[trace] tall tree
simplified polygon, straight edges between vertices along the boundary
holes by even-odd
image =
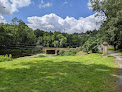
[[[104,35],[104,39],[102,36],[103,39],[109,42],[109,44],[114,45],[114,49],[116,50],[116,47],[121,48],[122,48],[122,33],[121,35],[122,31],[121,33],[122,27],[122,0],[90,0],[91,2],[91,4],[93,11],[97,11],[103,13],[101,14],[105,14],[106,18],[106,20],[103,24],[100,30],[104,33],[105,37]]]

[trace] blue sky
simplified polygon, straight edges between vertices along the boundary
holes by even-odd
[[[101,24],[97,24],[96,26],[96,22],[100,22],[102,18],[95,17],[95,15],[98,13],[93,11],[89,9],[88,4],[89,0],[0,0],[0,23],[2,22],[6,23],[10,23],[13,18],[16,17],[19,19],[23,20],[28,26],[34,30],[39,29],[46,31],[53,31],[51,32],[57,31],[70,33],[74,33],[74,32],[78,33],[85,32],[89,30],[92,30],[90,31],[97,29],[97,30],[99,29]],[[3,8],[4,7],[6,8]]]
[[[9,16],[5,16],[5,20],[6,18],[7,22],[11,22],[11,19],[15,17],[19,18],[17,19],[22,19],[23,21],[27,23],[27,17],[35,16],[39,16],[40,17],[45,15],[46,14],[54,13],[59,16],[63,18],[65,18],[67,16],[73,17],[77,19],[80,17],[87,17],[93,14],[95,12],[92,12],[92,11],[88,9],[88,5],[87,5],[89,0],[44,0],[44,3],[48,3],[48,2],[52,4],[52,6],[43,8],[39,8],[39,4],[41,3],[41,0],[31,0],[32,3],[29,6],[20,8],[18,12],[14,12],[13,14]]]

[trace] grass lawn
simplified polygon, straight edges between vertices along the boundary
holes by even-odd
[[[117,78],[116,73],[117,75],[117,66],[113,61],[114,58],[110,56],[108,57],[101,57],[100,54],[88,54],[90,55],[76,56],[67,56],[47,57],[22,59],[17,59],[12,61],[0,62],[0,92],[117,92],[116,82]]]
[[[108,48],[110,49],[108,50],[113,52],[122,54],[122,51],[118,50],[114,51],[114,48]]]

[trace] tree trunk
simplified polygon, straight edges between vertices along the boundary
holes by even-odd
[[[116,51],[116,44],[114,44],[114,51]]]

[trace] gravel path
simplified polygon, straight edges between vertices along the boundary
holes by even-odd
[[[116,57],[116,58],[118,61],[118,65],[120,69],[119,68],[119,72],[118,79],[119,77],[118,83],[119,89],[120,87],[120,92],[122,92],[122,54],[118,53],[113,53],[115,52],[108,51],[108,55],[109,54],[112,56]]]

